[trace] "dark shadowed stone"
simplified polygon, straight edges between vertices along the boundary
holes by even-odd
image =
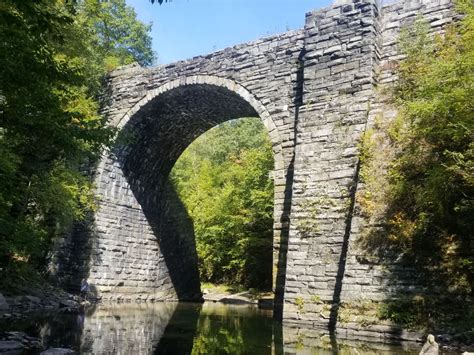
[[[79,306],[78,302],[77,302],[73,300],[60,300],[59,303],[60,307],[65,307],[72,308],[77,307]]]
[[[9,306],[4,296],[0,293],[0,311],[5,311],[9,309]]]
[[[26,298],[26,299],[31,302],[37,304],[41,302],[41,299],[40,298],[35,296],[28,295],[24,297]]]
[[[40,353],[40,355],[58,355],[71,354],[75,354],[76,352],[71,349],[63,348],[50,348]]]
[[[24,349],[22,345],[19,341],[11,340],[3,340],[5,341],[0,341],[0,354],[21,354]]]

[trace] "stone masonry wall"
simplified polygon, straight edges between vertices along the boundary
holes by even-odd
[[[356,187],[358,168],[357,144],[362,133],[366,128],[370,99],[374,91],[378,61],[379,11],[377,4],[370,0],[360,1],[356,0],[337,3],[330,7],[307,14],[305,27],[304,96],[297,126],[293,204],[292,208],[284,309],[285,320],[311,323],[320,318],[320,309],[311,303],[323,302],[335,303],[339,301],[352,217],[353,197]],[[306,307],[302,313],[302,303]]]

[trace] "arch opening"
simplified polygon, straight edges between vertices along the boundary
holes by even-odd
[[[210,293],[221,293],[223,288],[254,290],[267,293],[272,289],[272,277],[274,188],[271,176],[274,166],[274,159],[268,134],[259,117],[247,117],[225,122],[209,130],[192,142],[177,161],[171,172],[170,180],[193,221],[201,283]],[[213,291],[217,283],[218,288]]]

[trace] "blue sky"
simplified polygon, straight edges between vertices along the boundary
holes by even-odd
[[[152,22],[153,49],[158,53],[158,64],[165,64],[199,55],[208,53],[244,42],[302,27],[306,12],[329,5],[332,0],[173,0],[160,6],[156,2],[153,6],[148,0],[127,0],[128,4],[134,7],[140,20],[147,23]]]

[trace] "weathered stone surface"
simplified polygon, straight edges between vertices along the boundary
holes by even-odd
[[[60,355],[71,354],[75,354],[76,352],[71,349],[63,348],[50,348],[40,353],[40,355]]]
[[[11,340],[3,340],[5,341],[0,341],[0,353],[3,354],[20,354],[24,349],[21,343],[17,341]]]
[[[299,312],[296,303],[316,298],[328,303],[357,302],[362,299],[381,300],[398,292],[414,293],[424,290],[413,270],[400,265],[381,266],[377,261],[367,257],[354,245],[366,226],[366,220],[354,213],[357,208],[354,196],[358,186],[358,142],[364,131],[374,123],[376,116],[390,121],[396,113],[379,94],[378,88],[395,82],[394,63],[401,58],[397,50],[396,41],[399,31],[421,14],[428,18],[432,31],[441,31],[443,25],[454,20],[453,5],[449,0],[402,1],[381,7],[374,0],[341,0],[326,8],[308,13],[303,29],[243,44],[204,56],[153,68],[129,66],[114,71],[108,79],[108,93],[103,111],[111,125],[119,129],[119,144],[104,155],[94,172],[100,207],[87,223],[77,225],[70,235],[58,244],[58,276],[77,286],[83,276],[87,278],[93,292],[105,299],[129,300],[200,299],[200,293],[192,223],[168,181],[168,175],[179,156],[196,137],[216,125],[228,120],[245,116],[260,116],[272,141],[275,160],[274,257],[274,274],[276,289],[276,308],[283,306],[284,320],[312,324],[320,323],[335,327],[337,313],[333,309],[323,314],[317,307],[309,307],[306,313]]]
[[[30,302],[37,304],[41,302],[41,299],[39,297],[28,295],[26,295],[25,298]]]
[[[4,296],[0,293],[0,311],[5,311],[9,309],[9,306]]]
[[[29,353],[42,348],[41,340],[39,338],[28,336],[26,333],[17,331],[8,331],[3,333],[4,340],[0,341],[0,353],[14,354],[19,353]],[[5,350],[1,350],[3,346]],[[12,348],[12,351],[7,349]]]

